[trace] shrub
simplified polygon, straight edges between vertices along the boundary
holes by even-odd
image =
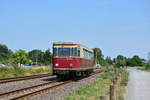
[[[145,69],[148,70],[150,70],[150,63],[149,63],[145,65]]]

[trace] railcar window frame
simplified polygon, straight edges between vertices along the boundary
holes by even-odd
[[[81,49],[79,47],[77,50],[77,56],[80,57]]]
[[[71,48],[71,56],[76,57],[77,55],[77,48]]]
[[[53,56],[58,56],[58,51],[57,53],[58,49],[53,47]]]

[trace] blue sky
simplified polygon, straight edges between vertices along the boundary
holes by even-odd
[[[96,47],[101,48],[105,56],[116,57],[119,53],[125,56],[130,57],[134,55],[138,55],[147,59],[147,55],[150,50],[150,1],[148,0],[0,0],[0,43],[5,44],[11,49],[14,50],[23,49],[28,51],[34,49],[40,49],[44,50],[52,47],[52,42],[59,41],[74,41],[87,46],[88,47],[92,48]]]

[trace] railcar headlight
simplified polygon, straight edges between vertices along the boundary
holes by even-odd
[[[72,65],[74,64],[69,64],[70,67],[74,66]]]
[[[55,65],[56,67],[60,65],[58,64],[57,62]]]

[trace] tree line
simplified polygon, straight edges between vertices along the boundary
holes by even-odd
[[[95,64],[100,64],[101,66],[105,66],[114,65],[116,67],[121,67],[128,66],[132,67],[137,66],[143,66],[145,64],[146,60],[142,58],[140,58],[140,57],[136,55],[130,58],[128,58],[122,55],[118,55],[117,57],[112,59],[112,58],[108,56],[105,58],[104,57],[104,56],[100,48],[95,48],[93,49],[94,53],[94,60]]]
[[[20,64],[28,64],[43,65],[47,65],[51,64],[51,59],[52,55],[50,51],[50,49],[48,49],[45,51],[40,50],[38,49],[34,49],[28,52],[27,52],[24,50],[20,49],[14,52],[5,45],[1,44],[0,45],[0,63],[5,64],[7,64],[8,66],[8,64],[16,66],[16,65],[20,66]]]
[[[13,65],[14,63],[14,65],[21,64],[27,64],[44,65],[48,65],[52,63],[51,59],[52,57],[52,52],[51,54],[50,49],[48,49],[44,51],[38,49],[34,49],[28,52],[27,52],[24,50],[20,49],[14,52],[5,45],[1,44],[0,45],[0,65],[1,63],[4,64],[9,64]],[[140,57],[136,55],[131,58],[128,58],[122,55],[118,55],[117,57],[112,59],[113,58],[106,56],[108,57],[104,57],[104,56],[101,49],[99,48],[95,48],[93,49],[94,55],[94,63],[97,64],[101,64],[99,65],[104,66],[115,65],[116,67],[127,66],[143,66],[145,62],[145,59],[141,58]]]

